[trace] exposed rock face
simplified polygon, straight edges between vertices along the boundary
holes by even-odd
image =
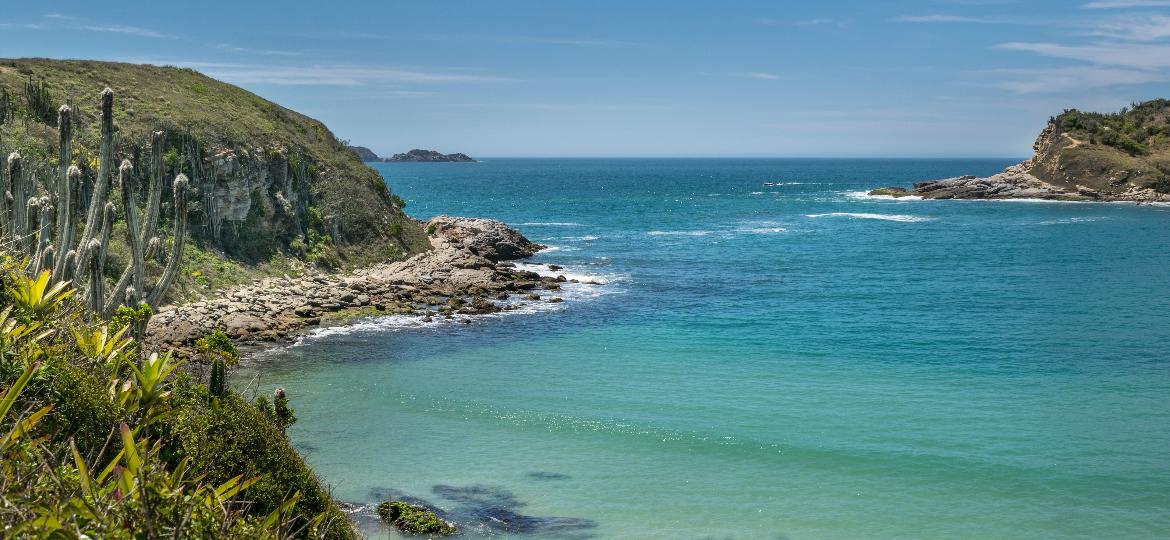
[[[488,219],[454,217],[443,215],[431,219],[426,226],[431,245],[437,249],[449,248],[462,249],[494,262],[528,257],[545,247],[530,241],[520,233],[499,221]]]
[[[1022,164],[1010,167],[1001,173],[985,178],[973,176],[965,176],[949,179],[916,183],[911,194],[931,199],[994,199],[1017,198],[1061,199],[1077,200],[1090,197],[1076,193],[1069,193],[1056,186],[1044,182],[1026,172],[1026,167]]]
[[[460,153],[444,154],[431,150],[414,149],[404,153],[395,154],[390,158],[384,161],[393,162],[475,162],[475,160],[465,154]]]

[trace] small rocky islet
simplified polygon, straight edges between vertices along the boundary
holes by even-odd
[[[1170,100],[1158,99],[1139,104],[1112,114],[1092,113],[1069,110],[1050,120],[1033,145],[1034,156],[987,178],[970,175],[915,183],[912,188],[886,187],[871,190],[869,195],[931,199],[1034,199],[1080,201],[1125,201],[1141,203],[1170,202]]]

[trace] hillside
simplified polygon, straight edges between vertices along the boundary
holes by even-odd
[[[871,194],[896,196],[916,195],[926,198],[998,199],[1015,198],[1035,198],[1069,200],[1133,201],[1140,202],[1170,201],[1170,100],[1158,99],[1131,106],[1115,113],[1092,113],[1070,110],[1051,118],[1033,145],[1033,157],[998,174],[987,178],[968,176],[918,183],[910,190],[897,187],[874,190]]]
[[[115,94],[116,158],[132,161],[137,185],[146,186],[145,175],[151,168],[151,138],[154,131],[164,131],[166,177],[184,172],[189,178],[188,246],[175,297],[192,298],[262,276],[296,272],[308,266],[339,269],[402,257],[426,249],[425,235],[419,226],[401,212],[402,201],[391,193],[380,176],[367,166],[320,122],[266,100],[250,92],[187,69],[93,61],[18,59],[0,61],[0,153],[19,151],[39,173],[37,178],[51,178],[57,164],[57,108],[64,103],[73,107],[74,161],[83,171],[83,184],[91,186],[95,177],[99,134],[99,93],[108,86]],[[115,275],[125,263],[125,250],[112,245],[106,275]]]
[[[1079,184],[1106,195],[1120,195],[1130,191],[1149,188],[1164,193],[1170,193],[1170,100],[1159,99],[1138,104],[1115,113],[1107,114],[1068,110],[1051,119],[1037,141],[1029,172],[1041,180],[1067,189],[1076,190]]]

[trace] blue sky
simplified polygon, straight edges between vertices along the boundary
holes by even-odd
[[[388,1],[296,3],[240,1],[191,3],[147,2],[7,2],[0,12],[0,56],[104,59],[191,67],[324,121],[337,135],[384,155],[417,147],[494,156],[1025,156],[1046,118],[1068,107],[1112,111],[1133,101],[1170,96],[1170,0],[1093,0],[1067,1],[951,0],[825,2],[741,1]]]

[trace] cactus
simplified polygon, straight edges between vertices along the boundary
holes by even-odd
[[[224,359],[217,357],[213,360],[209,383],[209,393],[212,398],[221,398],[226,394],[225,373]]]
[[[121,304],[138,309],[143,301],[156,308],[179,275],[185,243],[187,217],[186,200],[187,178],[180,174],[174,180],[174,230],[172,248],[162,274],[152,288],[146,282],[146,262],[161,250],[160,207],[165,179],[164,154],[166,139],[165,132],[154,132],[151,139],[152,165],[145,204],[140,210],[132,180],[133,169],[129,160],[122,160],[116,173],[122,213],[126,222],[130,259],[113,288],[107,289],[104,279],[108,248],[118,208],[109,199],[116,147],[113,118],[114,92],[107,87],[100,93],[101,131],[98,170],[88,196],[78,191],[82,178],[81,169],[72,165],[73,109],[63,105],[55,111],[59,143],[58,166],[53,179],[38,193],[37,181],[30,176],[31,164],[17,152],[12,153],[0,169],[0,186],[0,244],[11,242],[15,255],[27,258],[29,272],[51,269],[53,282],[71,282],[82,290],[86,305],[99,316],[110,317]],[[79,240],[75,240],[74,210],[80,197],[87,206]]]
[[[188,180],[184,174],[178,174],[173,183],[173,193],[176,219],[175,220],[175,232],[172,247],[172,251],[162,276],[156,286],[152,289],[147,297],[147,303],[153,306],[158,306],[180,270],[186,235],[186,192]]]

